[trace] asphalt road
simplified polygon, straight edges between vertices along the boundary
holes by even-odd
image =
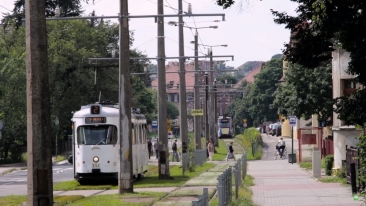
[[[27,193],[27,170],[19,170],[0,176],[0,196],[15,195],[26,195]],[[53,166],[53,181],[56,182],[71,180],[73,179],[73,165],[68,163],[64,163],[66,164],[54,165]]]
[[[15,195],[27,195],[27,170],[19,170],[0,176],[0,196]],[[64,181],[73,180],[73,165],[68,163],[64,163],[66,164],[53,165],[53,181],[56,182]],[[172,144],[175,138],[168,140],[168,146],[171,151]],[[177,141],[178,148],[182,147],[181,146],[181,141],[179,138]],[[153,160],[155,159],[155,156],[151,157],[152,161],[150,164],[154,164]]]

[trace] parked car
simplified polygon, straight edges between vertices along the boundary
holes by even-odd
[[[281,125],[279,125],[276,130],[276,135],[277,137],[282,135],[282,129]]]
[[[279,124],[272,124],[271,130],[270,130],[269,134],[271,134],[273,136],[280,136],[276,134],[280,132],[277,131],[281,131],[281,125]]]

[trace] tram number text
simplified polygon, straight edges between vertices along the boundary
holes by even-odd
[[[100,168],[100,165],[98,164],[92,164],[92,168]]]

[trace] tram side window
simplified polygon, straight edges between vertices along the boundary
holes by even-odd
[[[107,143],[105,144],[116,144],[117,142],[118,136],[117,131],[117,127],[113,126],[111,126],[108,128]]]
[[[136,134],[135,136],[136,128],[135,129],[134,124],[132,124],[132,144],[135,144],[136,141],[135,140]]]

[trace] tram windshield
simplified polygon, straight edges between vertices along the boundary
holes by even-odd
[[[230,127],[230,123],[221,123],[219,124],[220,128],[229,128]]]
[[[97,125],[99,126],[91,125],[84,125],[86,126],[82,126],[78,127],[77,132],[77,138],[78,144],[91,145],[108,145],[113,144],[113,145],[117,143],[117,127],[112,125]]]

